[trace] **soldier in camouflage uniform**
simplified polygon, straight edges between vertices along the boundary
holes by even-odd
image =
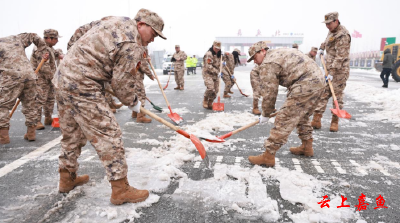
[[[144,47],[153,42],[156,35],[166,39],[162,33],[164,22],[157,14],[145,9],[140,9],[134,20],[126,17],[106,17],[93,23],[92,27],[74,43],[73,43],[54,77],[53,82],[56,88],[61,131],[63,136],[61,143],[61,153],[59,157],[60,184],[59,188],[60,192],[68,192],[77,186],[88,182],[90,176],[76,176],[79,165],[77,161],[82,148],[88,140],[96,150],[112,186],[112,192],[110,201],[114,204],[121,204],[125,202],[139,202],[145,200],[149,195],[148,190],[139,190],[129,186],[127,175],[128,170],[125,158],[125,153],[122,140],[122,132],[116,119],[109,107],[104,96],[104,84],[109,82],[117,98],[124,104],[134,111],[139,112],[141,104],[135,92],[137,70],[144,57],[145,51]]]
[[[46,44],[36,33],[22,33],[22,34],[0,38],[0,144],[6,144],[10,143],[9,132],[10,121],[9,112],[13,107],[18,97],[22,103],[22,112],[25,116],[26,119],[25,124],[28,128],[27,132],[24,136],[24,138],[30,141],[34,141],[37,120],[37,110],[35,102],[36,92],[36,81],[37,77],[33,70],[25,53],[25,49],[33,43],[37,46],[37,51],[42,52],[47,52]],[[45,58],[49,57],[47,53]]]
[[[315,61],[316,60],[316,56],[318,51],[318,48],[316,47],[312,47],[309,53],[306,54],[306,55]]]
[[[222,70],[222,78],[225,84],[224,93],[223,97],[226,98],[231,98],[231,96],[227,93],[233,93],[231,90],[232,86],[233,86],[236,80],[234,77],[234,73],[235,63],[233,54],[229,53],[230,52],[225,52],[223,56],[223,62],[224,66]]]
[[[207,89],[204,94],[203,107],[207,109],[212,109],[212,105],[214,100],[217,96],[219,88],[219,81],[220,83],[219,77],[221,61],[221,41],[214,41],[212,46],[206,53],[203,58],[203,64],[204,64],[202,72],[205,85]]]
[[[63,58],[62,50],[56,50],[52,47],[57,44],[59,36],[57,30],[51,29],[45,29],[44,32],[44,39],[48,47],[49,55],[49,59],[43,64],[41,68],[37,74],[38,77],[37,82],[37,93],[36,102],[38,110],[37,113],[37,122],[36,129],[38,130],[45,129],[45,126],[41,123],[42,113],[42,107],[45,112],[45,125],[52,125],[52,115],[54,108],[55,99],[54,92],[54,87],[50,80],[52,80],[57,67],[57,61]],[[43,52],[40,52],[34,47],[31,57],[30,61],[34,70],[39,64],[43,56]]]
[[[292,48],[298,49],[298,44],[296,43],[295,42],[292,46]]]
[[[253,91],[253,108],[252,113],[256,115],[260,115],[261,113],[258,107],[259,100],[261,96],[260,91],[261,93],[261,82],[259,74],[259,66],[256,65],[252,70],[250,74],[250,78],[251,84]],[[268,50],[268,47],[267,48]]]
[[[174,67],[175,81],[177,85],[177,87],[173,89],[178,90],[184,90],[184,70],[185,72],[184,62],[187,58],[187,56],[184,51],[181,51],[179,45],[176,45],[175,48],[176,52],[174,53],[172,57],[171,62],[174,62]]]
[[[346,83],[349,77],[350,69],[350,50],[351,38],[347,29],[342,25],[340,23],[337,12],[333,12],[325,15],[325,20],[324,22],[329,30],[328,35],[324,43],[321,44],[321,54],[325,49],[327,53],[326,60],[327,71],[332,80],[332,84],[340,109],[343,109],[344,104],[343,100]],[[328,83],[326,84],[325,91],[314,113],[312,124],[313,127],[317,129],[321,128],[321,118],[326,109],[328,101],[332,96]],[[331,122],[330,131],[334,132],[338,131],[338,124],[339,120],[338,116],[332,114],[332,118]],[[335,106],[333,101],[333,107]]]
[[[262,105],[262,114],[260,117],[260,123],[268,121],[269,117],[274,110],[278,92],[279,84],[288,88],[287,98],[277,115],[275,120],[274,127],[270,131],[270,135],[264,144],[266,151],[262,154],[258,156],[249,156],[249,160],[252,164],[274,166],[275,164],[275,154],[280,147],[284,145],[293,129],[297,127],[299,137],[302,141],[302,146],[290,148],[291,153],[299,155],[313,156],[312,141],[313,143],[312,133],[313,129],[309,122],[309,118],[312,114],[316,106],[318,101],[324,90],[325,82],[322,72],[315,62],[302,53],[295,49],[282,49],[268,50],[267,45],[262,40],[252,46],[249,50],[249,54],[251,57],[248,62],[254,59],[255,63],[259,65],[258,69],[261,83],[261,94],[263,98]]]

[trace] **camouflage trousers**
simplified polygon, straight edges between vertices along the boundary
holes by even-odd
[[[213,101],[217,96],[217,92],[218,94],[220,80],[217,75],[213,74],[210,74],[206,72],[203,72],[203,77],[204,83],[206,87],[206,92],[205,90],[204,97],[207,98],[210,102],[210,100]]]
[[[145,105],[146,99],[146,95],[144,83],[144,75],[140,73],[138,73],[137,76],[138,77],[136,83],[135,82],[135,87],[136,93],[138,97],[138,99],[141,103],[141,106],[144,107]]]
[[[46,117],[51,117],[54,109],[55,98],[54,91],[54,86],[51,81],[52,80],[45,77],[39,73],[38,75],[37,86],[37,95],[36,99],[37,107],[37,119],[39,123],[41,121],[42,113],[42,108],[43,108],[45,116]]]
[[[185,86],[184,85],[184,67],[183,65],[179,65],[175,64],[174,71],[175,77],[175,81],[177,85]]]
[[[23,83],[19,82],[16,82],[12,85],[2,86],[0,82],[0,128],[8,128],[10,125],[10,119],[9,114],[16,102],[18,97],[21,101],[22,105],[22,112],[25,116],[26,119],[25,124],[27,126],[35,126],[37,122],[36,117],[37,119],[37,110],[35,101],[36,95],[36,80],[31,80]]]
[[[116,180],[124,178],[127,174],[128,168],[126,163],[125,154],[120,127],[105,98],[101,91],[89,92],[74,92],[74,93],[58,90],[56,94],[60,123],[60,127],[63,137],[61,141],[61,150],[59,158],[59,167],[63,169],[67,169],[71,172],[76,172],[79,167],[77,160],[81,153],[81,148],[86,145],[87,139],[95,149],[106,171],[108,180]]]
[[[333,76],[333,80],[331,81],[339,106],[340,109],[343,109],[344,105],[343,99],[344,97],[344,90],[346,86],[347,79],[349,78],[349,72],[344,72],[342,73],[336,73],[330,74]],[[329,100],[332,96],[332,94],[328,83],[327,82],[324,93],[322,96],[315,110],[315,114],[320,114],[322,115],[325,111]],[[332,99],[332,103],[333,109],[335,106],[334,101]]]
[[[270,136],[265,140],[264,145],[265,150],[273,154],[275,154],[277,150],[287,142],[289,136],[296,126],[298,132],[298,136],[301,140],[305,140],[312,139],[312,135],[313,129],[309,120],[309,118],[313,113],[321,96],[324,92],[324,88],[306,94],[298,95],[291,95],[289,91],[287,98],[285,102],[282,106],[277,115],[274,123],[274,127],[270,131]]]
[[[251,72],[250,74],[250,78],[251,84],[253,91],[253,101],[257,104],[261,96],[260,90],[261,88],[261,84],[260,86],[261,81],[259,76],[258,73],[254,72]]]
[[[225,84],[224,92],[227,93],[230,91],[234,84],[234,82],[231,78],[231,77],[228,72],[224,72],[223,70],[223,73],[222,78]]]

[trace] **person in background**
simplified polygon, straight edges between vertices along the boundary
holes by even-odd
[[[383,82],[383,86],[381,87],[388,88],[389,77],[391,73],[392,69],[393,66],[395,61],[395,57],[391,54],[391,50],[389,48],[384,51],[384,57],[382,65],[382,69],[383,68],[380,76]]]

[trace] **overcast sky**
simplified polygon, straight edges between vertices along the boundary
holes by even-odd
[[[146,8],[158,13],[164,20],[165,24],[163,32],[168,39],[156,38],[155,42],[150,45],[150,50],[163,50],[172,51],[175,44],[179,44],[188,55],[197,54],[202,56],[211,45],[216,36],[237,36],[238,30],[242,30],[242,36],[255,36],[259,28],[263,36],[272,36],[277,29],[284,33],[304,33],[304,42],[300,47],[300,51],[307,52],[313,46],[319,47],[320,43],[325,40],[328,30],[322,22],[326,13],[338,10],[341,23],[352,33],[356,30],[362,34],[362,38],[352,39],[352,52],[358,52],[372,50],[379,50],[381,37],[397,37],[396,43],[400,43],[400,30],[398,20],[400,0],[383,0],[379,1],[369,0],[360,1],[350,0],[290,0],[270,1],[266,0],[254,1],[228,1],[206,0],[192,1],[150,0],[142,1],[116,0],[112,1],[100,0],[70,0],[66,1],[50,0],[0,0],[1,5],[0,22],[0,37],[26,32],[34,32],[43,37],[43,30],[50,28],[57,29],[62,37],[55,48],[60,48],[65,52],[70,37],[79,26],[106,16],[128,16],[133,18],[140,8]]]

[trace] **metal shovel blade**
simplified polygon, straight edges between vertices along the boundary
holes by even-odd
[[[157,106],[152,103],[151,103],[154,109],[159,111],[162,112],[163,111],[161,107]]]
[[[218,102],[214,103],[213,104],[212,109],[215,111],[224,111],[224,103],[221,103],[220,101],[220,97],[218,97]]]
[[[170,113],[169,115],[168,113],[168,117],[174,122],[179,125],[183,120],[177,113]]]
[[[169,79],[166,85],[163,89],[164,90],[168,87]]]
[[[210,166],[209,158],[208,157],[204,147],[199,138],[192,134],[190,134],[190,138],[192,142],[195,146],[204,162],[207,168],[211,167]]]
[[[340,118],[350,119],[351,117],[351,116],[348,112],[344,110],[340,110],[339,107],[337,100],[335,102],[334,100],[335,106],[337,108],[333,109],[333,108],[329,110],[333,111],[331,112]]]

